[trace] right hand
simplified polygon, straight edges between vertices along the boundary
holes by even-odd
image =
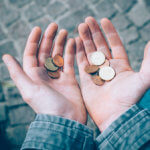
[[[75,40],[73,39],[68,40],[66,47],[64,62],[64,66],[63,71],[60,72],[60,79],[51,79],[48,75],[46,70],[44,66],[45,60],[51,53],[52,57],[58,54],[63,55],[64,47],[66,42],[67,34],[67,30],[60,30],[60,31],[56,39],[54,47],[53,46],[53,41],[55,37],[57,30],[57,24],[53,23],[49,25],[44,34],[41,42],[39,47],[39,45],[41,34],[41,30],[39,27],[35,27],[30,34],[28,39],[24,53],[23,62],[23,69],[19,64],[12,56],[8,55],[3,55],[3,59],[8,68],[11,77],[14,81],[20,92],[25,102],[27,102],[33,109],[37,113],[61,116],[70,119],[78,121],[84,124],[86,121],[86,111],[83,102],[81,92],[78,85],[76,78],[75,80],[74,65],[74,58],[75,44]]]
[[[144,93],[150,86],[150,44],[149,42],[145,49],[144,57],[140,71],[141,72],[134,72],[131,67],[129,63],[128,58],[123,45],[114,27],[110,21],[106,18],[101,20],[101,25],[107,39],[108,43],[107,43],[101,30],[98,24],[94,18],[88,17],[85,21],[85,23],[80,24],[78,29],[80,37],[76,38],[77,51],[76,54],[79,71],[81,86],[82,93],[86,107],[90,115],[101,131],[105,130],[108,126],[122,114],[126,111],[139,100]],[[89,74],[84,71],[85,66],[89,64],[89,58],[91,53],[98,50],[103,52],[109,60],[111,65],[116,71],[116,75],[114,79],[108,82],[105,82],[103,86],[98,86],[93,83]],[[108,42],[111,48],[112,54],[109,49]]]

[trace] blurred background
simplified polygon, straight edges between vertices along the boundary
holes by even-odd
[[[108,17],[113,23],[117,29],[126,48],[132,66],[135,71],[139,70],[143,56],[144,47],[148,40],[150,40],[150,0],[81,0],[15,0],[0,0],[0,149],[3,150],[15,150],[19,149],[23,141],[28,127],[30,123],[34,118],[35,114],[23,101],[17,89],[14,85],[10,78],[7,70],[2,61],[1,57],[4,53],[8,53],[13,55],[21,62],[24,49],[27,37],[32,28],[33,27],[38,25],[42,28],[42,32],[47,27],[49,23],[54,22],[58,23],[59,29],[62,28],[67,29],[69,33],[69,37],[75,37],[77,34],[77,27],[79,23],[83,22],[86,16],[91,16],[95,17],[99,22],[102,17]],[[95,130],[95,136],[99,132],[90,119],[87,124]],[[78,71],[76,66],[76,74],[78,78]]]

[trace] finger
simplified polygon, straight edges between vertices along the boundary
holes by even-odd
[[[68,33],[66,30],[62,29],[62,31],[61,29],[57,37],[56,38],[55,44],[52,52],[52,57],[53,57],[57,54],[61,55],[62,57],[63,53],[63,52],[66,41]]]
[[[85,23],[81,23],[83,24],[80,24],[78,28],[79,32],[79,34],[83,42],[85,49],[88,60],[91,60],[89,58],[91,53],[95,51],[96,51],[96,49],[93,41],[91,35],[88,25]]]
[[[31,32],[28,38],[26,46],[24,53],[23,60],[23,67],[25,71],[27,71],[31,68],[33,67],[37,67],[38,64],[37,59],[37,54],[38,46],[41,35],[41,29],[39,27],[35,27]]]
[[[149,73],[150,76],[150,68],[149,70],[150,61],[150,42],[148,42],[145,48],[144,54],[144,58],[142,64],[140,72],[142,72]]]
[[[25,73],[19,64],[12,56],[8,55],[4,55],[3,58],[3,60],[7,67],[9,72],[12,79],[15,83],[21,93],[21,95],[24,97],[25,94],[27,96],[28,93],[26,92],[33,86],[33,82],[31,80]]]
[[[76,43],[76,56],[77,64],[79,69],[79,73],[80,71],[81,73],[85,71],[84,70],[85,66],[89,64],[86,56],[84,48],[83,43],[80,37],[76,37],[75,41]]]
[[[150,87],[150,66],[149,68],[150,62],[150,41],[149,41],[146,46],[145,49],[144,53],[144,57],[141,68],[139,73],[140,79],[141,79],[143,84],[146,89]]]
[[[80,37],[78,37],[75,39],[76,43],[76,56],[77,64],[79,71],[79,73],[81,84],[84,88],[84,85],[91,83],[91,80],[90,75],[89,75],[84,71],[85,67],[89,64],[86,56],[84,48],[83,43]]]
[[[74,74],[74,62],[75,48],[75,40],[73,39],[69,39],[67,43],[66,48],[64,59],[64,72]]]
[[[101,31],[99,26],[95,19],[92,17],[88,17],[85,19],[85,23],[87,23],[91,32],[93,40],[98,51],[102,51],[105,55],[107,58],[107,59],[111,59],[112,58],[111,53],[108,46],[106,41],[104,37],[102,32]]]
[[[47,28],[42,38],[42,40],[40,45],[38,58],[39,62],[39,66],[43,66],[45,62],[45,59],[50,56],[50,52],[52,47],[53,41],[55,37],[58,27],[59,26],[55,23],[51,23]]]
[[[114,59],[125,59],[127,62],[128,60],[127,54],[123,45],[117,32],[111,22],[111,21],[106,18],[105,18],[101,20],[101,24],[102,28],[104,31],[109,43],[112,50],[112,54]]]

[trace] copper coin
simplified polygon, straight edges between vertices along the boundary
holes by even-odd
[[[88,74],[93,73],[94,73],[98,71],[99,67],[95,65],[87,65],[85,68],[85,72],[90,73]]]
[[[48,75],[52,78],[54,79],[58,79],[60,76],[60,72],[59,71],[53,72],[48,71]]]
[[[110,64],[109,60],[107,58],[104,63],[105,64],[103,64],[100,66],[98,67],[101,68],[105,66],[109,66]]]
[[[98,75],[94,75],[93,77],[92,75],[92,80],[96,85],[100,86],[104,84],[104,82]]]
[[[63,57],[58,54],[54,56],[53,61],[53,62],[56,66],[61,67],[64,65],[64,61]]]
[[[48,70],[53,71],[57,71],[59,67],[54,65],[53,62],[52,58],[48,57],[50,58],[47,58],[45,62],[45,66]]]

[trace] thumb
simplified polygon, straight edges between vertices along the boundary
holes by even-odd
[[[143,78],[143,81],[149,88],[150,84],[150,41],[149,41],[146,46],[144,52],[144,57],[141,68],[139,73],[140,73],[141,78]]]
[[[23,98],[26,96],[27,96],[27,94],[30,88],[32,87],[33,83],[32,81],[25,73],[16,59],[11,56],[7,54],[5,55],[4,55],[2,59],[3,59],[4,62],[8,69],[10,75],[12,79],[15,83],[15,84],[19,90]]]
[[[144,57],[140,71],[141,72],[145,74],[149,74],[150,76],[150,41],[149,41],[146,46],[144,52]]]

